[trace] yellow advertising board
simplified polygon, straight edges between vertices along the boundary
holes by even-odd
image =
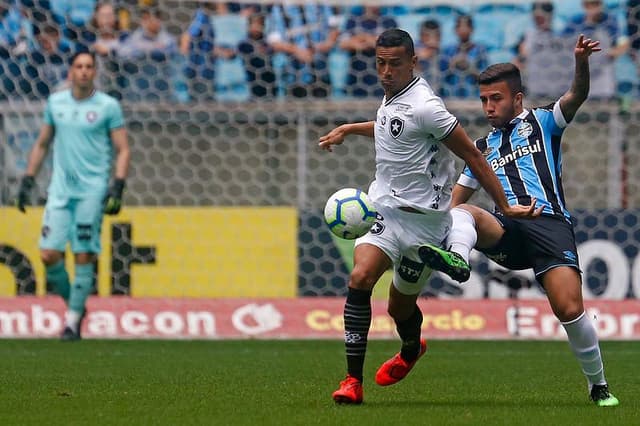
[[[127,207],[116,217],[105,216],[101,240],[102,252],[99,258],[97,286],[99,295],[105,296],[127,288],[133,297],[295,297],[297,292],[297,210],[289,207],[253,207],[249,208],[227,207],[194,208],[146,207],[142,208]],[[16,295],[16,268],[31,268],[36,280],[36,294],[42,295],[46,293],[44,269],[39,258],[38,242],[41,228],[42,208],[29,208],[25,215],[13,208],[0,208],[0,245],[5,253],[13,253],[11,259],[21,259],[17,267],[0,263],[0,296]],[[73,276],[72,254],[67,252],[66,260],[69,272]]]

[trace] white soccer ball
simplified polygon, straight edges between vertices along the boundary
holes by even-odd
[[[364,235],[368,232],[376,220],[377,214],[376,210],[366,193],[358,189],[352,188],[345,188],[336,192],[330,196],[325,206],[324,213],[325,220],[331,231],[337,236],[341,238],[350,240],[355,239]]]

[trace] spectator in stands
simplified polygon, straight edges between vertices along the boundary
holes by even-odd
[[[159,8],[148,8],[141,11],[140,22],[140,27],[136,30],[122,43],[117,47],[117,52],[120,57],[131,59],[135,58],[154,57],[161,60],[167,58],[167,56],[177,52],[177,46],[175,37],[168,32],[164,27],[163,22],[164,15]]]
[[[29,44],[29,40],[32,34],[31,24],[22,16],[20,11],[15,5],[8,1],[4,0],[0,0],[0,58],[7,58],[11,55],[16,56],[26,53]]]
[[[20,6],[27,19],[35,26],[42,26],[50,22],[54,22],[53,14],[51,10],[51,5],[49,0],[16,0],[16,4]]]
[[[269,17],[271,30],[267,37],[267,42],[275,52],[281,52],[287,54],[288,62],[284,69],[282,78],[286,96],[297,97],[327,97],[330,92],[330,82],[328,64],[328,54],[333,47],[339,35],[339,29],[331,7],[314,2],[307,2],[302,4],[277,4],[273,6]]]
[[[117,50],[122,42],[127,38],[128,34],[126,31],[122,31],[120,24],[119,17],[113,4],[108,2],[98,2],[90,22],[88,28],[83,31],[82,38],[87,48],[92,50],[97,54],[101,56],[108,56]]]
[[[50,2],[50,11],[54,20],[60,28],[63,38],[70,42],[78,45],[76,50],[84,50],[86,45],[82,39],[83,31],[88,25],[91,19],[96,6],[96,0],[55,0]]]
[[[230,57],[233,53],[232,49],[215,45],[215,32],[210,18],[217,13],[228,13],[227,5],[220,3],[201,2],[188,28],[182,35],[180,39],[180,51],[186,58],[186,64],[184,72],[188,82],[190,98],[198,100],[213,99],[215,84],[215,64],[218,57]]]
[[[226,7],[228,13],[239,14],[247,18],[248,18],[255,14],[266,14],[271,7],[265,3],[249,3],[241,2],[243,3],[233,2],[227,2],[225,3],[220,3]]]
[[[456,18],[455,31],[459,40],[458,44],[446,47],[443,52],[443,57],[441,70],[443,74],[442,96],[446,97],[467,98],[475,98],[478,96],[477,79],[479,73],[487,67],[488,63],[487,52],[485,47],[475,43],[471,40],[473,32],[473,21],[471,16],[467,15],[461,15]]]
[[[630,42],[630,55],[637,65],[640,60],[640,0],[628,0],[626,12],[627,24],[627,30]]]
[[[350,69],[347,79],[347,95],[358,97],[371,96],[380,97],[384,95],[383,90],[378,84],[375,56],[375,44],[378,36],[384,31],[398,26],[395,20],[389,16],[381,16],[380,7],[372,6],[365,6],[362,15],[351,15],[348,19],[345,26],[345,32],[341,37],[340,48],[349,52],[351,56]]]
[[[532,99],[546,98],[551,99],[557,99],[564,94],[569,87],[573,78],[573,38],[566,38],[554,33],[552,27],[554,7],[552,1],[535,1],[532,6],[532,15],[534,23],[534,27],[526,32],[518,46],[518,54],[514,62],[520,69],[523,75],[524,84],[528,97]]]
[[[237,48],[238,54],[242,57],[246,71],[247,79],[251,96],[256,97],[268,97],[276,95],[275,76],[271,60],[273,53],[271,46],[266,42],[265,31],[265,24],[266,18],[264,14],[255,14],[248,17],[248,38],[240,43]]]
[[[124,78],[121,74],[119,63],[114,57],[120,46],[128,36],[128,32],[123,30],[121,26],[120,16],[113,3],[106,1],[97,3],[92,17],[88,25],[82,30],[78,45],[78,49],[95,52],[98,67],[101,71],[98,76],[97,86],[102,90],[115,97],[121,100],[121,94],[118,89],[119,83]]]
[[[570,21],[565,30],[565,35],[576,37],[580,34],[584,34],[588,38],[599,40],[603,54],[595,56],[591,60],[590,83],[590,98],[605,99],[611,99],[615,97],[617,92],[614,65],[615,59],[626,52],[629,46],[628,38],[620,34],[615,16],[606,13],[601,0],[582,0],[583,13],[575,17]]]
[[[27,53],[24,77],[28,78],[31,84],[32,92],[32,96],[39,99],[45,98],[55,91],[62,89],[66,84],[68,64],[73,52],[69,44],[62,39],[60,30],[54,23],[49,23],[42,26],[34,26],[35,46]]]
[[[436,94],[440,94],[441,88],[441,78],[440,65],[441,57],[440,53],[441,43],[441,30],[438,21],[431,19],[427,19],[420,25],[420,37],[416,44],[415,49],[417,60],[417,69],[432,88]]]
[[[19,9],[14,5],[4,0],[0,0],[0,99],[4,100],[8,97],[15,99],[20,96],[20,92],[19,83],[28,84],[26,80],[22,79],[21,61],[32,43],[32,28],[30,22],[22,16]]]
[[[96,0],[54,0],[50,2],[52,12],[56,21],[69,27],[82,27],[89,22],[96,7]]]
[[[160,100],[174,97],[172,90],[176,74],[174,62],[178,51],[176,40],[164,27],[163,22],[164,13],[158,8],[147,8],[142,10],[140,20],[140,27],[133,32],[128,38],[118,45],[116,53],[120,62],[123,80],[121,84],[125,98],[132,100]]]

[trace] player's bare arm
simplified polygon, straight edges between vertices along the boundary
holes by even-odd
[[[578,39],[574,50],[575,64],[575,70],[574,79],[571,87],[560,99],[560,107],[566,121],[568,122],[573,119],[578,109],[587,98],[589,91],[590,72],[589,67],[589,58],[592,53],[601,51],[600,45],[599,41],[586,38],[581,34]]]
[[[51,141],[54,135],[54,127],[45,123],[41,129],[34,145],[30,152],[26,171],[20,182],[20,186],[18,192],[15,202],[16,206],[22,213],[26,212],[25,206],[29,203],[29,194],[35,185],[35,177],[39,169],[41,164],[47,153]]]
[[[110,138],[116,150],[115,174],[113,183],[106,195],[104,202],[104,213],[111,215],[118,214],[121,208],[124,189],[129,167],[130,157],[130,152],[127,135],[125,128],[118,128],[110,131]]]
[[[39,134],[29,155],[27,167],[25,175],[30,176],[36,176],[41,164],[47,153],[51,141],[54,135],[54,127],[48,124],[44,124],[41,128]]]
[[[455,184],[452,193],[451,204],[451,208],[455,207],[468,201],[475,191],[475,189],[458,184]]]
[[[374,121],[345,124],[338,126],[325,135],[319,138],[319,147],[332,153],[332,145],[338,145],[342,144],[346,136],[351,135],[355,135],[366,136],[372,138],[374,137]]]
[[[492,198],[498,210],[507,216],[519,218],[534,218],[539,216],[542,212],[542,208],[536,209],[535,206],[536,200],[533,198],[530,205],[518,205],[510,206],[507,201],[504,191],[497,177],[481,153],[472,142],[462,127],[458,124],[451,134],[444,141],[445,145],[455,154],[465,162],[473,173],[482,186]]]
[[[110,136],[116,152],[115,173],[115,179],[127,179],[130,161],[130,151],[126,129],[124,127],[112,130]]]

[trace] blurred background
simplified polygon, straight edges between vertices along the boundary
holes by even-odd
[[[479,0],[441,1],[190,1],[0,0],[0,265],[0,296],[51,294],[37,252],[41,206],[21,216],[12,204],[39,128],[44,101],[49,94],[65,86],[68,57],[79,50],[94,50],[99,56],[99,88],[121,101],[132,148],[132,165],[122,214],[105,220],[96,286],[98,296],[190,298],[289,298],[345,295],[353,243],[335,239],[327,230],[320,213],[328,196],[341,187],[367,188],[374,175],[374,150],[370,140],[355,137],[331,153],[319,151],[316,139],[340,123],[371,120],[383,96],[375,74],[374,39],[387,28],[400,27],[414,36],[419,74],[425,77],[474,139],[488,132],[475,85],[478,73],[494,62],[514,62],[522,69],[529,107],[552,103],[569,88],[573,73],[573,46],[580,33],[601,41],[603,51],[593,56],[591,94],[564,135],[563,176],[567,205],[575,212],[586,299],[611,300],[635,299],[640,293],[640,228],[638,221],[640,202],[640,122],[638,65],[640,0],[485,1]],[[531,274],[507,272],[477,255],[470,284],[460,287],[437,274],[422,295],[442,299],[544,299]],[[39,177],[34,205],[45,204],[50,163],[46,163]],[[377,295],[384,298],[387,289],[380,284]],[[487,204],[481,194],[476,202]]]

